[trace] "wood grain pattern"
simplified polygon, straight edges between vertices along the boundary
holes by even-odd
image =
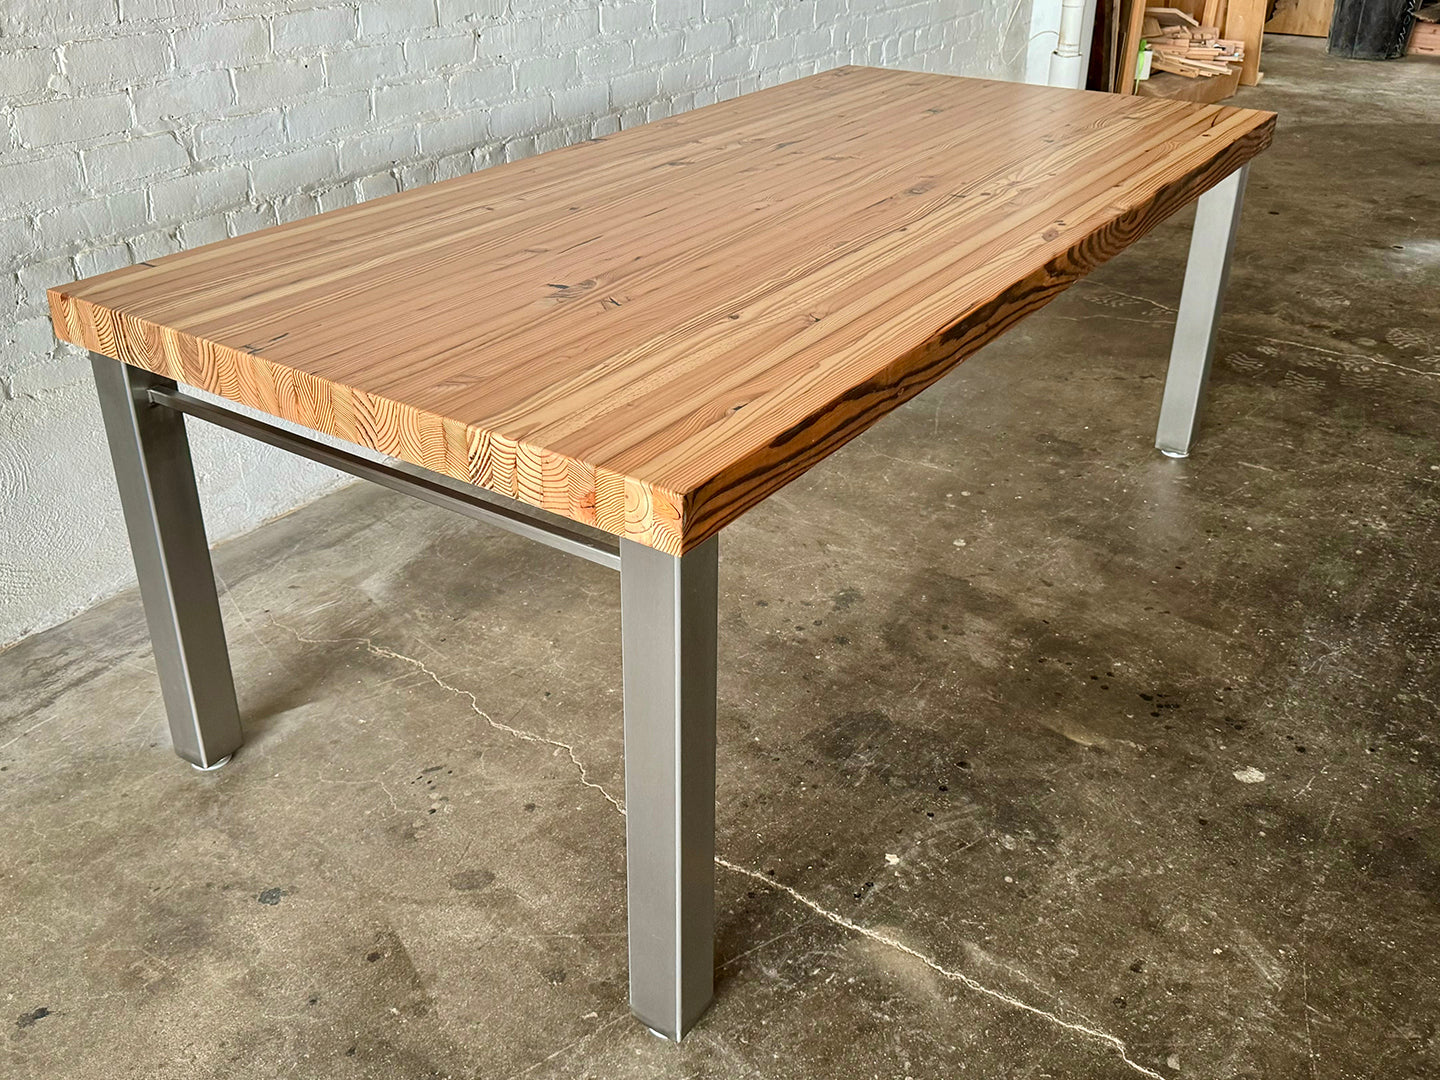
[[[1124,21],[1120,35],[1120,55],[1118,63],[1118,74],[1115,92],[1125,96],[1136,93],[1136,79],[1143,23],[1147,6],[1146,0],[1130,0],[1129,6],[1124,9]]]
[[[843,68],[559,151],[51,289],[52,318],[62,339],[282,417],[676,554],[692,548],[870,425],[1263,149],[1274,125],[1270,113],[876,69]]]
[[[1218,102],[1233,96],[1239,87],[1240,73],[1238,67],[1229,74],[1210,77],[1186,78],[1182,76],[1164,72],[1153,73],[1150,78],[1137,84],[1137,94],[1184,101],[1207,102]]]
[[[1440,24],[1417,19],[1413,25],[1406,51],[1406,55],[1440,56]]]
[[[1229,0],[1226,17],[1225,38],[1243,41],[1244,45],[1244,58],[1241,68],[1240,85],[1249,86],[1257,85],[1261,76],[1259,69],[1267,5],[1266,0]]]
[[[1265,25],[1265,32],[1301,36],[1328,37],[1334,6],[1334,0],[1278,0],[1273,14]]]

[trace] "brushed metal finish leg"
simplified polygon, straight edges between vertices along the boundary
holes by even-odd
[[[1197,207],[1155,445],[1169,457],[1187,457],[1198,427],[1205,387],[1209,374],[1249,166],[1247,163],[1199,198]]]
[[[217,594],[183,418],[179,413],[151,404],[146,395],[151,385],[173,386],[169,380],[94,353],[91,361],[174,746],[175,753],[201,770],[217,769],[242,743],[241,728]]]
[[[718,536],[679,558],[629,540],[621,540],[621,570],[629,960],[632,1013],[656,1033],[677,1041],[693,1026],[713,997],[715,761]]]

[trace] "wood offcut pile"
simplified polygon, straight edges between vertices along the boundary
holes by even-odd
[[[1243,63],[1245,45],[1239,40],[1222,38],[1218,26],[1204,25],[1178,8],[1149,7],[1145,10],[1142,33],[1151,56],[1151,68],[1190,78],[1211,77],[1231,74]]]

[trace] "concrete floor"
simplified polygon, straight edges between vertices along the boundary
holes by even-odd
[[[375,489],[354,486],[216,551],[248,743],[227,769],[200,776],[171,756],[137,597],[130,593],[0,654],[0,1075],[7,1077],[1080,1077],[1326,1078],[1440,1076],[1440,834],[1436,828],[1440,703],[1440,190],[1440,64],[1331,62],[1317,41],[1270,40],[1264,84],[1237,101],[1281,112],[1275,147],[1254,165],[1203,443],[1188,462],[1163,460],[1150,446],[1189,223],[1175,220],[729,530],[722,554],[717,1001],[682,1046],[660,1043],[627,1017],[622,819],[605,796],[622,788],[617,579],[602,570]]]

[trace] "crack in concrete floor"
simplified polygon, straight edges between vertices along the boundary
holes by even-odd
[[[1105,1044],[1131,1069],[1153,1080],[1168,1080],[1162,1075],[1130,1058],[1127,1044],[1120,1038],[1079,1021],[1073,1021],[982,983],[961,971],[946,967],[932,957],[886,933],[863,925],[826,907],[793,887],[753,869],[742,866],[717,854],[714,858],[716,865],[780,891],[832,924],[911,957],[944,978],[1006,1006],[1029,1014],[1068,1031]],[[335,639],[315,639],[306,637],[289,625],[275,620],[274,624],[289,633],[302,643],[321,645],[350,644],[362,647],[372,655],[408,664],[442,689],[467,701],[471,710],[493,729],[524,741],[550,746],[567,754],[583,785],[597,791],[623,816],[626,812],[624,803],[591,778],[572,744],[495,720],[482,709],[474,692],[450,684],[421,660],[376,644],[368,637],[346,637]]]

